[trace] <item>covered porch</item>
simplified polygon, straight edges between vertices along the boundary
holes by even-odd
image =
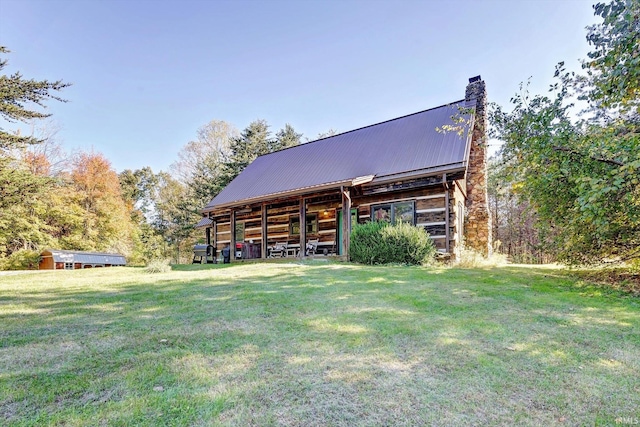
[[[198,225],[206,229],[206,242],[218,248],[219,252],[226,247],[233,248],[230,252],[231,260],[280,258],[300,258],[310,256],[341,256],[348,253],[352,222],[342,220],[342,212],[350,212],[352,208],[351,198],[352,186],[339,185],[339,187],[296,196],[282,197],[259,201],[248,201],[240,205],[218,208],[208,213],[208,217],[203,218]],[[348,183],[353,185],[353,179]]]

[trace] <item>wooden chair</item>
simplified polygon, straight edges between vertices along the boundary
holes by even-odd
[[[275,243],[274,247],[270,249],[269,257],[272,258],[278,257],[282,257],[286,256],[287,243],[283,243]]]
[[[307,244],[306,243],[306,248],[305,255],[313,255],[316,253],[319,241],[318,239],[313,239],[315,240],[309,240]]]

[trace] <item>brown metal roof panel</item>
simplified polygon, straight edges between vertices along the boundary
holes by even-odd
[[[205,227],[209,227],[212,226],[213,222],[210,218],[206,217],[204,217],[200,219],[200,220],[195,226],[195,228]]]
[[[446,125],[456,126],[451,116],[461,116],[465,123],[472,123],[472,116],[460,114],[460,108],[464,108],[464,100],[455,103],[424,111],[287,149],[259,157],[252,163],[207,205],[206,209],[236,201],[251,199],[269,194],[283,193],[333,182],[342,181],[366,175],[384,176],[432,168],[444,165],[466,162],[469,130],[465,124],[460,133],[453,131],[444,132],[436,130]]]

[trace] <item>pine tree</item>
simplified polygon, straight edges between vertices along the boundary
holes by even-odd
[[[24,79],[21,73],[17,72],[11,75],[0,75],[0,117],[9,122],[14,123],[18,121],[25,122],[32,119],[42,119],[51,115],[30,109],[27,106],[35,104],[46,109],[45,101],[49,99],[65,102],[67,101],[50,92],[59,91],[71,85],[60,80],[52,82],[46,80],[40,81],[32,79]],[[9,133],[0,127],[0,149],[4,150],[27,144],[36,144],[42,141],[34,136],[21,136],[15,133]],[[0,71],[7,66],[7,59],[0,60]],[[6,54],[10,52],[6,47],[0,45],[0,53]]]
[[[241,133],[239,137],[233,139],[230,146],[230,152],[229,159],[224,166],[225,171],[223,179],[221,180],[222,188],[230,182],[255,159],[260,156],[274,151],[274,141],[270,136],[269,126],[265,120],[256,120],[248,125]]]
[[[297,133],[293,127],[289,124],[286,124],[284,128],[277,132],[275,140],[273,146],[273,151],[276,151],[290,147],[295,146],[300,144],[303,134]]]

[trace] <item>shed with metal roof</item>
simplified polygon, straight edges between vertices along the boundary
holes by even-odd
[[[106,253],[79,251],[48,249],[42,252],[39,265],[39,270],[69,270],[91,268],[109,267],[116,266],[126,266],[126,256],[115,253]]]

